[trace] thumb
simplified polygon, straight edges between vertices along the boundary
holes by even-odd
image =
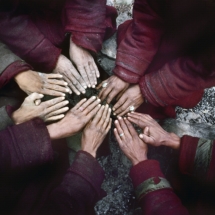
[[[29,97],[28,95],[28,100],[34,102],[36,101],[34,100],[39,100],[45,96],[42,94],[36,93],[32,93]]]
[[[34,101],[35,105],[37,106],[41,104],[41,99],[38,99]]]
[[[142,141],[148,144],[152,143],[151,142],[151,137],[148,137],[148,136],[144,134],[141,134],[139,135],[140,139],[144,140]]]

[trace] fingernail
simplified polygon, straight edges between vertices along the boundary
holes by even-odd
[[[126,120],[126,117],[124,117],[124,120]]]
[[[71,91],[67,88],[66,91],[67,92]]]
[[[97,79],[98,78],[101,76],[97,75]]]
[[[86,89],[87,89],[87,86],[82,86]]]
[[[79,91],[77,94],[78,95],[80,95]]]
[[[88,99],[84,98],[83,101],[86,101]]]
[[[110,105],[106,104],[106,108],[110,107],[108,106]]]
[[[69,84],[66,82],[64,82],[64,85],[67,86]]]
[[[101,104],[99,104],[98,107],[101,107]]]
[[[111,108],[107,109],[110,111],[108,112],[111,112]]]
[[[65,94],[64,93],[60,94],[64,97],[65,97]]]
[[[97,97],[95,96],[90,97],[93,99],[94,99]]]
[[[68,92],[71,94],[72,94],[72,91]]]
[[[62,100],[66,98],[63,96],[59,98],[63,99]]]
[[[91,86],[92,85],[88,85],[89,89]]]
[[[141,138],[143,138],[143,135],[141,134],[138,136]]]
[[[103,110],[104,106],[103,104],[101,108],[102,108]]]
[[[113,106],[112,110],[115,111],[115,108]]]
[[[117,114],[113,113],[114,116]]]
[[[70,101],[65,101],[65,104],[68,104],[69,102]]]
[[[69,107],[66,107],[65,109],[66,111],[69,110]]]
[[[85,92],[87,91],[82,91],[83,94],[87,93]]]
[[[115,123],[118,123],[118,120],[115,120]]]
[[[95,85],[92,85],[92,88],[95,88]]]
[[[100,102],[102,100],[98,99],[97,98],[97,102]]]
[[[123,118],[119,116],[118,115],[118,119],[121,120]]]

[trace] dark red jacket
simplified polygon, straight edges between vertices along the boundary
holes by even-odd
[[[61,46],[64,40],[66,33],[72,33],[74,42],[83,47],[95,52],[101,49],[102,42],[106,36],[110,36],[116,29],[115,21],[116,15],[116,10],[112,7],[106,7],[106,0],[97,0],[93,1],[83,0],[79,1],[73,0],[55,1],[38,1],[10,0],[8,1],[0,0],[0,40],[7,45],[12,51],[23,59],[37,70],[48,72],[52,71],[61,52]]]
[[[213,1],[206,1],[202,0],[198,1],[175,0],[171,1],[165,0],[134,0],[133,19],[126,22],[119,27],[117,59],[114,73],[119,77],[125,81],[134,84],[139,84],[143,95],[153,106],[180,105],[190,107],[186,102],[182,102],[183,99],[192,94],[198,92],[202,92],[203,89],[214,86],[215,82],[214,63],[214,57],[215,45],[214,41],[215,31],[214,27],[215,17],[215,7]],[[193,106],[200,100],[202,93],[191,106]]]

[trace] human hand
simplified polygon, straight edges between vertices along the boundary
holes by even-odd
[[[130,107],[133,107],[133,109],[132,111],[136,110],[144,101],[144,99],[143,99],[139,85],[132,85],[134,86],[130,86],[123,94],[121,94],[117,97],[117,101],[115,105],[113,107],[114,115],[122,116],[124,115],[130,111]]]
[[[58,73],[62,75],[63,75],[64,80],[67,82],[70,89],[78,95],[80,95],[80,92],[84,94],[86,92],[85,90],[87,87],[87,85],[81,76],[77,71],[70,60],[63,55],[60,55],[57,62],[55,69],[53,71],[54,73]]]
[[[15,80],[19,86],[23,91],[29,95],[30,94],[35,92],[47,95],[56,96],[65,96],[65,93],[67,93],[70,91],[67,86],[68,85],[65,81],[57,79],[62,79],[63,76],[59,74],[46,74],[30,70],[19,73],[15,76]]]
[[[16,125],[30,120],[34,118],[38,117],[42,119],[47,122],[48,121],[52,121],[61,119],[65,116],[64,115],[63,113],[67,111],[69,108],[67,107],[63,107],[65,106],[70,102],[66,101],[62,101],[66,98],[64,97],[59,97],[43,102],[42,101],[39,105],[35,105],[35,100],[40,100],[43,96],[42,94],[34,93],[32,93],[32,94],[25,98],[25,99],[20,108],[12,113],[12,118]]]
[[[118,142],[120,147],[124,153],[131,161],[133,165],[135,165],[142,161],[147,160],[147,152],[148,148],[146,144],[139,138],[137,133],[132,125],[127,119],[122,119],[120,116],[115,122],[116,129],[115,127],[114,132],[116,138]]]
[[[83,132],[82,139],[81,147],[83,151],[85,151],[89,153],[94,157],[96,157],[96,153],[99,146],[100,146],[109,130],[110,130],[112,119],[110,118],[111,110],[108,105],[104,105],[106,106],[101,106],[99,110],[93,119],[88,123]]]
[[[135,113],[129,113],[128,115],[128,119],[129,121],[134,123],[143,129],[143,133],[138,136],[146,143],[155,146],[159,146],[163,145],[168,146],[174,149],[179,149],[180,145],[180,139],[177,135],[173,133],[169,133],[162,128],[155,120],[148,115],[146,114]]]
[[[109,78],[101,83],[99,85],[96,89],[100,89],[101,87],[101,90],[98,96],[102,101],[105,99],[106,99],[108,104],[112,101],[114,97],[115,97],[119,94],[124,92],[129,86],[129,83],[125,82],[116,76],[114,75]]]
[[[94,96],[89,99],[83,99],[77,104],[69,111],[67,113],[65,117],[60,121],[51,125],[47,126],[51,139],[58,139],[66,137],[71,136],[81,131],[97,112],[99,109],[101,105],[99,104],[101,100],[96,98],[95,96]]]
[[[87,86],[95,88],[95,85],[97,85],[97,78],[101,77],[98,69],[93,58],[89,52],[85,49],[73,43],[72,39],[70,39],[70,46],[69,53],[71,61],[75,64],[77,69],[80,73]]]

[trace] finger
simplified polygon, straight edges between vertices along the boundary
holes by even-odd
[[[127,97],[126,96],[122,96],[113,107],[113,110],[116,115],[116,111],[127,101]]]
[[[43,108],[47,108],[52,106],[58,103],[63,101],[64,99],[65,101],[65,97],[58,97],[53,99],[40,103],[45,107]]]
[[[125,135],[125,137],[127,137],[131,136],[131,135],[128,129],[126,124],[125,123],[123,118],[122,117],[118,117],[119,123]]]
[[[131,116],[134,116],[145,119],[146,120],[152,120],[153,119],[150,115],[146,114],[144,114],[136,112],[133,112],[132,111]]]
[[[110,86],[106,86],[108,87],[104,88],[100,91],[98,96],[102,101],[107,98],[107,97],[112,90],[112,87]]]
[[[80,107],[88,100],[85,98],[83,99],[76,104],[72,109],[75,110],[79,109],[79,107]]]
[[[64,118],[65,115],[63,114],[57,116],[53,116],[49,118],[45,119],[45,122],[55,121],[60,119]]]
[[[58,85],[52,84],[48,84],[48,83],[44,85],[44,91],[47,89],[49,89],[60,92],[68,93],[71,91],[69,89]]]
[[[36,101],[34,102],[36,106],[40,105],[41,103],[41,99],[36,99],[38,100],[34,100]]]
[[[107,128],[106,127],[108,126],[110,118],[111,110],[108,105],[106,105],[106,109],[104,113],[103,114],[104,118],[103,127]]]
[[[26,100],[34,102],[35,100],[43,98],[45,96],[42,94],[37,93],[34,93],[30,94],[27,98],[26,96]]]
[[[50,113],[46,115],[46,118],[48,118],[52,116],[54,116],[67,112],[69,109],[69,107],[64,107],[62,108],[57,110]]]
[[[94,86],[95,88],[94,81],[94,76],[93,78],[94,75],[89,67],[89,65],[87,65],[83,68],[85,68],[86,73],[88,77],[88,79],[90,83],[91,87],[93,87]]]
[[[68,105],[69,101],[63,101],[61,102],[60,102],[48,108],[46,108],[45,113],[46,114],[53,112],[60,109],[65,106]]]
[[[129,114],[128,119],[129,121],[137,125],[142,128],[146,127],[147,125],[147,123],[141,120],[139,119],[141,118],[137,118],[131,117]]]
[[[102,85],[105,83],[107,83],[106,79],[105,81],[101,82],[96,88],[98,91],[101,87],[102,89]]]
[[[120,134],[118,129],[116,127],[114,130],[114,134],[118,143],[119,143],[120,147],[120,149],[123,144],[121,137],[119,136]]]
[[[117,97],[115,96],[119,93],[115,90],[112,90],[109,94],[107,98],[107,102],[108,104],[112,101],[114,97]]]
[[[125,137],[125,135],[123,131],[119,122],[119,120],[115,120],[115,123],[114,121],[118,134],[120,135],[120,139],[124,139]]]
[[[85,109],[83,112],[86,116],[87,115],[99,104],[101,100],[99,99],[98,99],[92,103],[87,107]]]
[[[87,120],[88,121],[94,117],[100,108],[101,106],[101,104],[99,104],[93,108],[86,116]]]
[[[78,107],[77,109],[83,112],[89,105],[97,99],[96,96],[93,96],[87,100],[86,99],[84,103],[83,101],[83,104]]]
[[[80,95],[80,93],[72,83],[72,81],[71,81],[65,76],[64,75],[64,79],[67,81],[68,85],[73,92],[77,95]]]
[[[51,74],[46,74],[46,77],[49,79],[56,79],[54,78],[62,79],[63,77],[63,75],[56,73],[49,73]]]
[[[48,89],[44,89],[43,88],[42,93],[46,95],[56,96],[56,97],[58,96],[63,97],[61,96],[65,97],[65,93],[59,92],[54,90]]]
[[[149,133],[149,127],[145,127],[143,133],[147,136],[151,135]]]
[[[139,136],[141,140],[143,140],[144,143],[151,144],[153,142],[151,137],[148,137],[148,136],[144,134],[140,134]]]
[[[102,118],[105,107],[106,106],[102,105],[98,112],[95,116],[92,122],[96,124],[97,125],[99,123]]]
[[[84,82],[85,83],[83,83],[86,88],[88,87],[86,86],[91,87],[90,82],[88,78],[88,76],[86,72],[84,67],[80,66],[77,67],[77,68],[80,73],[82,78]]]
[[[99,78],[100,77],[100,73],[96,64],[93,59],[92,65],[96,74],[96,77]]]
[[[47,83],[52,84],[64,86],[68,86],[68,83],[63,80],[51,79],[47,79]]]
[[[137,137],[137,133],[132,124],[126,119],[124,121],[127,126],[128,129],[132,137],[135,137],[135,134]]]
[[[130,110],[129,111],[130,101],[128,100],[126,100],[125,103],[116,110],[113,112],[117,115],[121,115],[120,116],[125,114],[129,112]]]
[[[95,68],[94,70],[93,63],[95,62],[90,62],[89,65],[89,67],[93,75],[93,83],[96,87],[97,83],[97,78]]]
[[[105,132],[108,133],[111,128],[112,120],[113,119],[109,118],[108,126],[106,128]]]

